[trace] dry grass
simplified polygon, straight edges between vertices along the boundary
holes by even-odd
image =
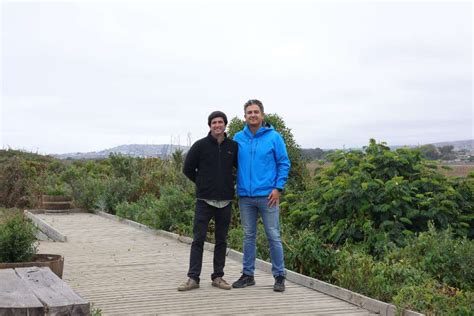
[[[474,172],[474,164],[465,164],[461,165],[442,165],[438,166],[438,171],[442,174],[449,177],[466,177],[470,172]],[[307,167],[311,175],[314,175],[315,168],[328,168],[332,164],[327,162],[322,165],[315,161],[307,163]]]
[[[309,171],[311,176],[313,176],[317,168],[321,168],[324,169],[330,167],[332,164],[328,162],[325,162],[323,165],[319,164],[320,163],[316,161],[312,161],[308,163],[307,164],[306,166]]]
[[[440,166],[438,167],[438,171],[442,174],[446,176],[455,177],[466,177],[470,172],[474,172],[474,164],[464,164],[462,165],[448,165],[447,164],[445,168],[442,168],[445,166]],[[444,169],[446,168],[450,168],[448,169]]]
[[[4,208],[0,207],[0,224],[10,217],[18,213],[22,213],[23,212],[19,209],[15,208]]]

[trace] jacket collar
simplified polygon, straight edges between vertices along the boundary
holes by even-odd
[[[272,125],[264,121],[262,125],[257,131],[254,136],[250,129],[247,123],[244,128],[244,133],[248,135],[246,136],[253,137],[253,136],[257,137],[269,131],[274,129]]]
[[[207,137],[212,143],[218,144],[217,141],[217,139],[212,136],[210,131],[209,130]],[[224,143],[225,142],[227,138],[227,134],[225,132],[224,134],[224,138],[222,143]]]

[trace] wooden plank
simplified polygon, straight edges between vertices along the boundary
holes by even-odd
[[[25,210],[24,213],[28,218],[32,220],[35,225],[37,226],[40,231],[51,239],[55,241],[62,242],[66,242],[67,240],[67,236],[66,236],[60,232],[55,228],[44,221],[37,216],[36,216],[32,213]]]
[[[33,292],[29,289],[27,284],[16,274],[14,269],[0,269],[0,315],[40,315],[44,315],[44,309],[43,305],[36,297]]]
[[[101,310],[103,315],[144,315],[177,314],[181,315],[252,314],[258,315],[278,313],[288,315],[308,314],[315,315],[329,314],[336,315],[371,315],[369,311],[344,301],[297,284],[288,280],[285,293],[277,293],[272,290],[274,280],[272,275],[261,270],[256,271],[256,285],[248,288],[224,291],[211,286],[210,274],[212,273],[213,257],[212,252],[204,250],[200,289],[187,292],[177,292],[177,286],[185,280],[189,262],[189,245],[178,241],[179,235],[152,230],[127,220],[119,221],[117,217],[105,213],[103,217],[92,214],[72,214],[65,216],[40,214],[36,215],[68,235],[68,243],[40,242],[40,252],[61,253],[67,260],[63,277],[71,287]],[[230,283],[239,279],[242,267],[241,261],[227,256],[224,278]]]
[[[90,304],[78,295],[62,280],[48,268],[44,267],[32,267],[30,268],[17,268],[16,272],[28,285],[39,299],[44,304],[48,307],[48,315],[90,315]]]

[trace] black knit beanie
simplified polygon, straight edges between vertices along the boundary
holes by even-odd
[[[228,123],[226,115],[223,112],[219,111],[215,111],[211,113],[208,118],[208,126],[212,125],[211,124],[211,122],[214,118],[219,117],[223,118],[225,125]]]

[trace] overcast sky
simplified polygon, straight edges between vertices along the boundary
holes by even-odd
[[[250,2],[227,4],[203,1],[198,3],[104,3],[42,2],[24,3],[3,1],[1,7],[2,81],[1,146],[43,153],[55,153],[97,151],[123,144],[159,144],[172,142],[186,145],[188,132],[193,142],[208,133],[207,116],[213,110],[223,110],[230,119],[235,116],[243,118],[243,104],[250,98],[261,99],[267,113],[278,113],[292,130],[297,141],[303,148],[347,148],[367,145],[370,138],[393,145],[416,144],[473,138],[473,85],[472,74],[473,8],[470,2],[453,3],[371,2],[367,3],[291,2]]]

